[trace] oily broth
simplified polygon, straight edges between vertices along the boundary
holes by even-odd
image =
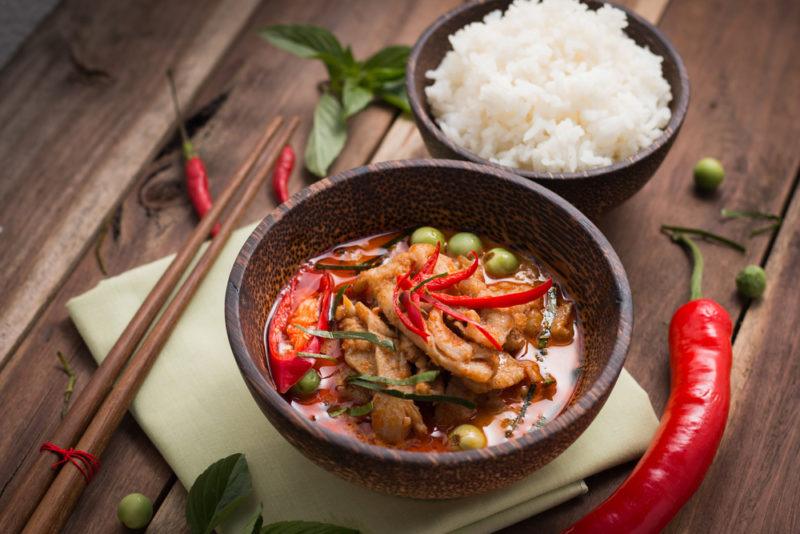
[[[531,402],[512,436],[517,437],[552,420],[566,408],[574,395],[580,375],[583,339],[577,320],[573,323],[574,337],[568,345],[550,345],[545,352],[539,350],[529,342],[523,352],[515,356],[519,359],[533,360],[537,362],[543,375],[550,374],[557,380],[554,398]],[[292,407],[316,423],[334,431],[354,436],[368,443],[384,445],[375,435],[369,422],[369,416],[353,417],[344,414],[334,418],[329,415],[328,408],[337,405],[349,405],[348,401],[342,399],[336,389],[338,374],[351,372],[343,360],[338,342],[329,355],[339,358],[339,362],[318,359],[313,362],[321,377],[319,389],[312,397],[302,398],[289,393],[285,395]],[[382,245],[400,235],[394,232],[346,242],[311,260],[302,267],[298,276],[296,305],[315,292],[322,275],[308,270],[317,262],[323,260],[327,264],[350,264],[364,262],[388,253]],[[517,417],[523,403],[519,396],[512,398],[513,388],[493,410],[482,406],[470,423],[483,429],[489,446],[507,441],[506,431],[509,423]],[[413,451],[450,451],[446,434],[452,429],[435,427],[433,421],[433,404],[416,402],[431,433],[423,438],[411,436],[396,448]],[[502,279],[484,278],[487,284],[503,282],[528,282],[546,278],[536,263],[518,254],[523,266],[530,267],[538,278],[517,275]],[[335,283],[335,290],[355,279],[359,272],[330,270]],[[389,253],[389,257],[408,250],[408,243],[405,239],[396,244]],[[482,238],[486,250],[501,245]],[[559,300],[566,298],[558,284]],[[265,327],[265,337],[272,315],[273,309]],[[445,231],[445,235],[448,239],[455,231]]]

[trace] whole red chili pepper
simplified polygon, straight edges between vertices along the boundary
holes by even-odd
[[[457,296],[441,293],[430,292],[430,295],[440,302],[452,306],[464,307],[474,309],[485,309],[502,308],[514,306],[527,303],[535,300],[545,294],[552,285],[552,279],[547,279],[546,281],[529,290],[525,291],[494,296],[471,297],[467,296]]]
[[[288,322],[293,310],[293,304],[298,278],[295,277],[279,303],[277,308],[271,319],[268,331],[269,364],[271,373],[276,385],[277,390],[282,394],[289,390],[313,365],[308,359],[298,357],[294,351],[281,352],[280,347],[281,336],[288,325]]]
[[[689,248],[694,263],[690,301],[679,308],[673,316],[669,331],[671,377],[671,393],[654,440],[631,474],[607,500],[565,532],[572,533],[624,532],[629,533],[656,533],[661,531],[698,488],[715,456],[727,421],[730,397],[731,341],[732,325],[728,313],[715,301],[701,297],[701,284],[703,261],[700,250],[692,240],[683,234],[671,233],[671,238]]]
[[[296,159],[295,154],[291,146],[287,144],[282,150],[278,158],[273,175],[272,183],[274,192],[276,197],[281,204],[288,200],[288,184]]]
[[[182,143],[182,149],[184,161],[184,172],[186,180],[186,186],[189,197],[197,215],[201,218],[211,209],[212,201],[206,167],[194,148],[183,123],[181,112],[174,80],[171,69],[167,74]],[[221,225],[217,223],[213,228],[211,232],[212,237],[217,235]]]

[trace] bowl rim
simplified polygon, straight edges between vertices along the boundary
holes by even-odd
[[[611,245],[598,228],[582,213],[563,198],[542,186],[501,168],[457,160],[433,159],[419,159],[375,163],[355,168],[321,180],[301,190],[266,216],[252,232],[238,254],[231,271],[227,285],[225,299],[225,322],[230,345],[237,364],[252,394],[254,390],[275,411],[312,439],[319,439],[349,454],[361,454],[382,462],[412,466],[429,467],[433,465],[454,466],[511,455],[551,439],[589,414],[594,403],[605,400],[613,387],[622,369],[629,348],[633,324],[633,308],[631,292],[624,266]],[[619,320],[614,344],[607,362],[595,381],[579,398],[547,425],[530,431],[520,436],[483,449],[451,452],[417,452],[400,450],[367,443],[308,421],[283,398],[257,366],[245,342],[241,325],[239,291],[249,262],[266,232],[292,210],[326,190],[366,174],[378,173],[385,170],[408,169],[427,170],[432,167],[447,168],[462,171],[479,172],[530,190],[552,203],[581,225],[602,252],[610,268],[614,284],[615,302],[619,310]]]
[[[621,10],[626,14],[630,27],[635,25],[649,33],[665,48],[666,54],[662,60],[674,63],[679,75],[680,95],[675,105],[675,109],[661,135],[649,145],[631,156],[610,165],[574,172],[548,172],[525,170],[496,163],[482,157],[458,145],[447,137],[432,118],[426,108],[426,99],[415,90],[415,73],[418,60],[433,34],[443,25],[458,16],[488,4],[504,2],[509,0],[476,0],[453,9],[438,17],[421,35],[411,50],[407,63],[406,90],[412,113],[420,128],[424,129],[450,150],[466,160],[508,170],[524,177],[544,181],[586,179],[610,174],[633,165],[649,157],[670,141],[680,129],[687,113],[690,93],[688,75],[683,60],[667,37],[655,26],[627,7],[611,2],[588,1],[595,3],[606,4]],[[670,86],[675,99],[675,88]],[[586,4],[587,0],[578,0]]]

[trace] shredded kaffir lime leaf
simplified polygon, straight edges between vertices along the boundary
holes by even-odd
[[[465,398],[444,395],[428,395],[409,393],[389,388],[385,388],[382,386],[373,382],[369,382],[360,380],[351,380],[350,383],[357,386],[382,393],[399,398],[424,402],[442,402],[460,405],[472,409],[476,408],[475,403]]]
[[[297,356],[305,358],[320,359],[333,361],[337,361],[337,358],[328,355],[315,353],[305,352],[299,351],[301,352],[297,352]]]
[[[348,415],[355,417],[360,417],[364,416],[368,414],[372,411],[373,407],[372,401],[365,404],[358,406],[353,406],[347,410]]]
[[[430,370],[402,379],[394,379],[380,376],[366,375],[355,375],[348,378],[348,381],[352,381],[357,380],[381,384],[394,385],[414,385],[420,383],[433,381],[439,374],[438,370]]]
[[[333,418],[335,418],[341,415],[346,412],[348,408],[344,406],[336,405],[330,407],[327,411],[328,415]]]
[[[310,335],[327,339],[355,339],[364,340],[395,352],[395,347],[394,342],[390,339],[382,338],[372,332],[364,331],[328,331],[311,328],[307,328],[296,324],[293,326]]]

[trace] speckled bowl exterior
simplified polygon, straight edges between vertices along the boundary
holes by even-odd
[[[580,212],[556,194],[504,170],[463,161],[433,160],[383,162],[355,169],[322,180],[301,191],[266,217],[256,228],[239,253],[231,272],[226,295],[226,327],[235,358],[249,389],[272,425],[293,445],[314,462],[348,480],[383,493],[426,499],[454,498],[486,492],[509,485],[548,463],[567,448],[586,428],[603,405],[622,368],[629,345],[632,323],[632,302],[626,274],[615,252],[600,231]],[[305,261],[340,243],[372,234],[423,225],[470,230],[496,240],[540,261],[575,300],[584,340],[583,373],[572,403],[555,420],[516,439],[481,450],[446,453],[407,452],[375,446],[320,427],[297,412],[277,393],[267,368],[264,340],[265,323],[277,295]]]
[[[436,158],[461,159],[500,167],[532,180],[561,195],[591,217],[595,217],[620,204],[640,190],[655,173],[670,149],[685,118],[689,99],[689,79],[682,60],[667,38],[650,23],[626,8],[611,4],[627,13],[629,24],[625,31],[635,41],[663,58],[663,73],[671,88],[673,98],[670,104],[672,115],[662,135],[648,147],[633,156],[609,166],[575,173],[554,173],[529,171],[501,166],[483,158],[457,145],[442,132],[431,113],[424,90],[432,82],[425,77],[425,73],[438,67],[447,52],[452,49],[448,37],[466,25],[483,19],[486,14],[498,9],[505,11],[512,0],[486,0],[465,4],[441,16],[424,32],[416,43],[408,59],[406,84],[413,115],[422,137],[431,155]],[[584,1],[592,10],[603,6],[604,2]]]

